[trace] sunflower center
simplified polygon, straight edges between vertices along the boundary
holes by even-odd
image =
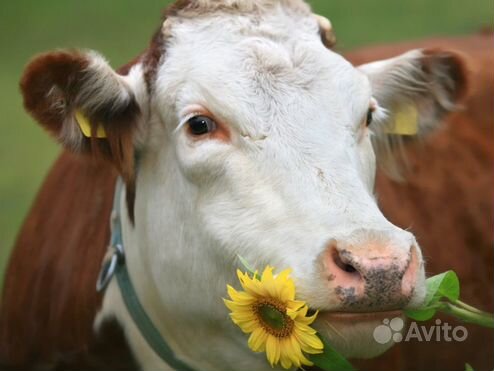
[[[254,305],[253,310],[257,317],[258,321],[265,331],[279,338],[289,336],[292,332],[294,323],[290,317],[286,315],[286,307],[278,301],[268,298],[262,298]]]

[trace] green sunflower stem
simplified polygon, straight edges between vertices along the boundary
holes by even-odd
[[[456,303],[442,303],[438,309],[442,312],[453,316],[465,322],[474,324],[490,328],[494,328],[494,316],[488,313],[480,311],[477,309],[463,303],[463,305],[459,305],[455,302]]]
[[[477,314],[489,316],[489,315],[493,316],[490,313],[480,310],[463,302],[459,300],[455,300],[457,301],[453,301],[453,304],[464,309]]]

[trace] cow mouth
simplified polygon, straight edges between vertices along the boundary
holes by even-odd
[[[390,341],[384,344],[376,340],[375,335],[375,330],[384,326],[389,325],[393,319],[399,318],[404,322],[405,320],[403,310],[396,310],[378,311],[356,312],[319,311],[314,327],[339,353],[348,358],[359,358],[364,359],[376,357],[384,352],[392,346],[393,342]]]
[[[317,318],[319,321],[338,322],[353,322],[351,323],[360,322],[370,322],[381,321],[385,319],[390,319],[403,316],[403,310],[391,310],[389,311],[363,312],[335,312],[323,311],[319,312]]]

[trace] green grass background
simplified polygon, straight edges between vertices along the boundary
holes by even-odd
[[[27,115],[23,110],[18,84],[24,65],[34,54],[51,49],[71,47],[96,49],[103,53],[114,67],[123,64],[145,48],[160,19],[160,10],[170,1],[156,0],[135,1],[127,0],[81,0],[22,0],[10,1],[2,0],[0,6],[0,288],[2,281],[2,273],[17,232],[48,169],[59,151],[58,147]],[[490,0],[375,0],[312,0],[312,5],[317,12],[330,18],[336,31],[340,48],[347,49],[362,45],[418,38],[434,35],[453,35],[473,33],[483,26],[492,26],[494,1]]]

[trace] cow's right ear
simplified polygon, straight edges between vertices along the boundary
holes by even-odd
[[[117,74],[99,54],[92,52],[88,53],[60,51],[40,55],[33,59],[26,68],[20,83],[25,108],[37,121],[70,150],[81,153],[90,153],[107,158],[114,164],[124,178],[129,179],[133,176],[134,166],[134,134],[142,117],[142,104],[146,99],[141,96],[147,94],[140,66],[136,65],[127,76]]]

